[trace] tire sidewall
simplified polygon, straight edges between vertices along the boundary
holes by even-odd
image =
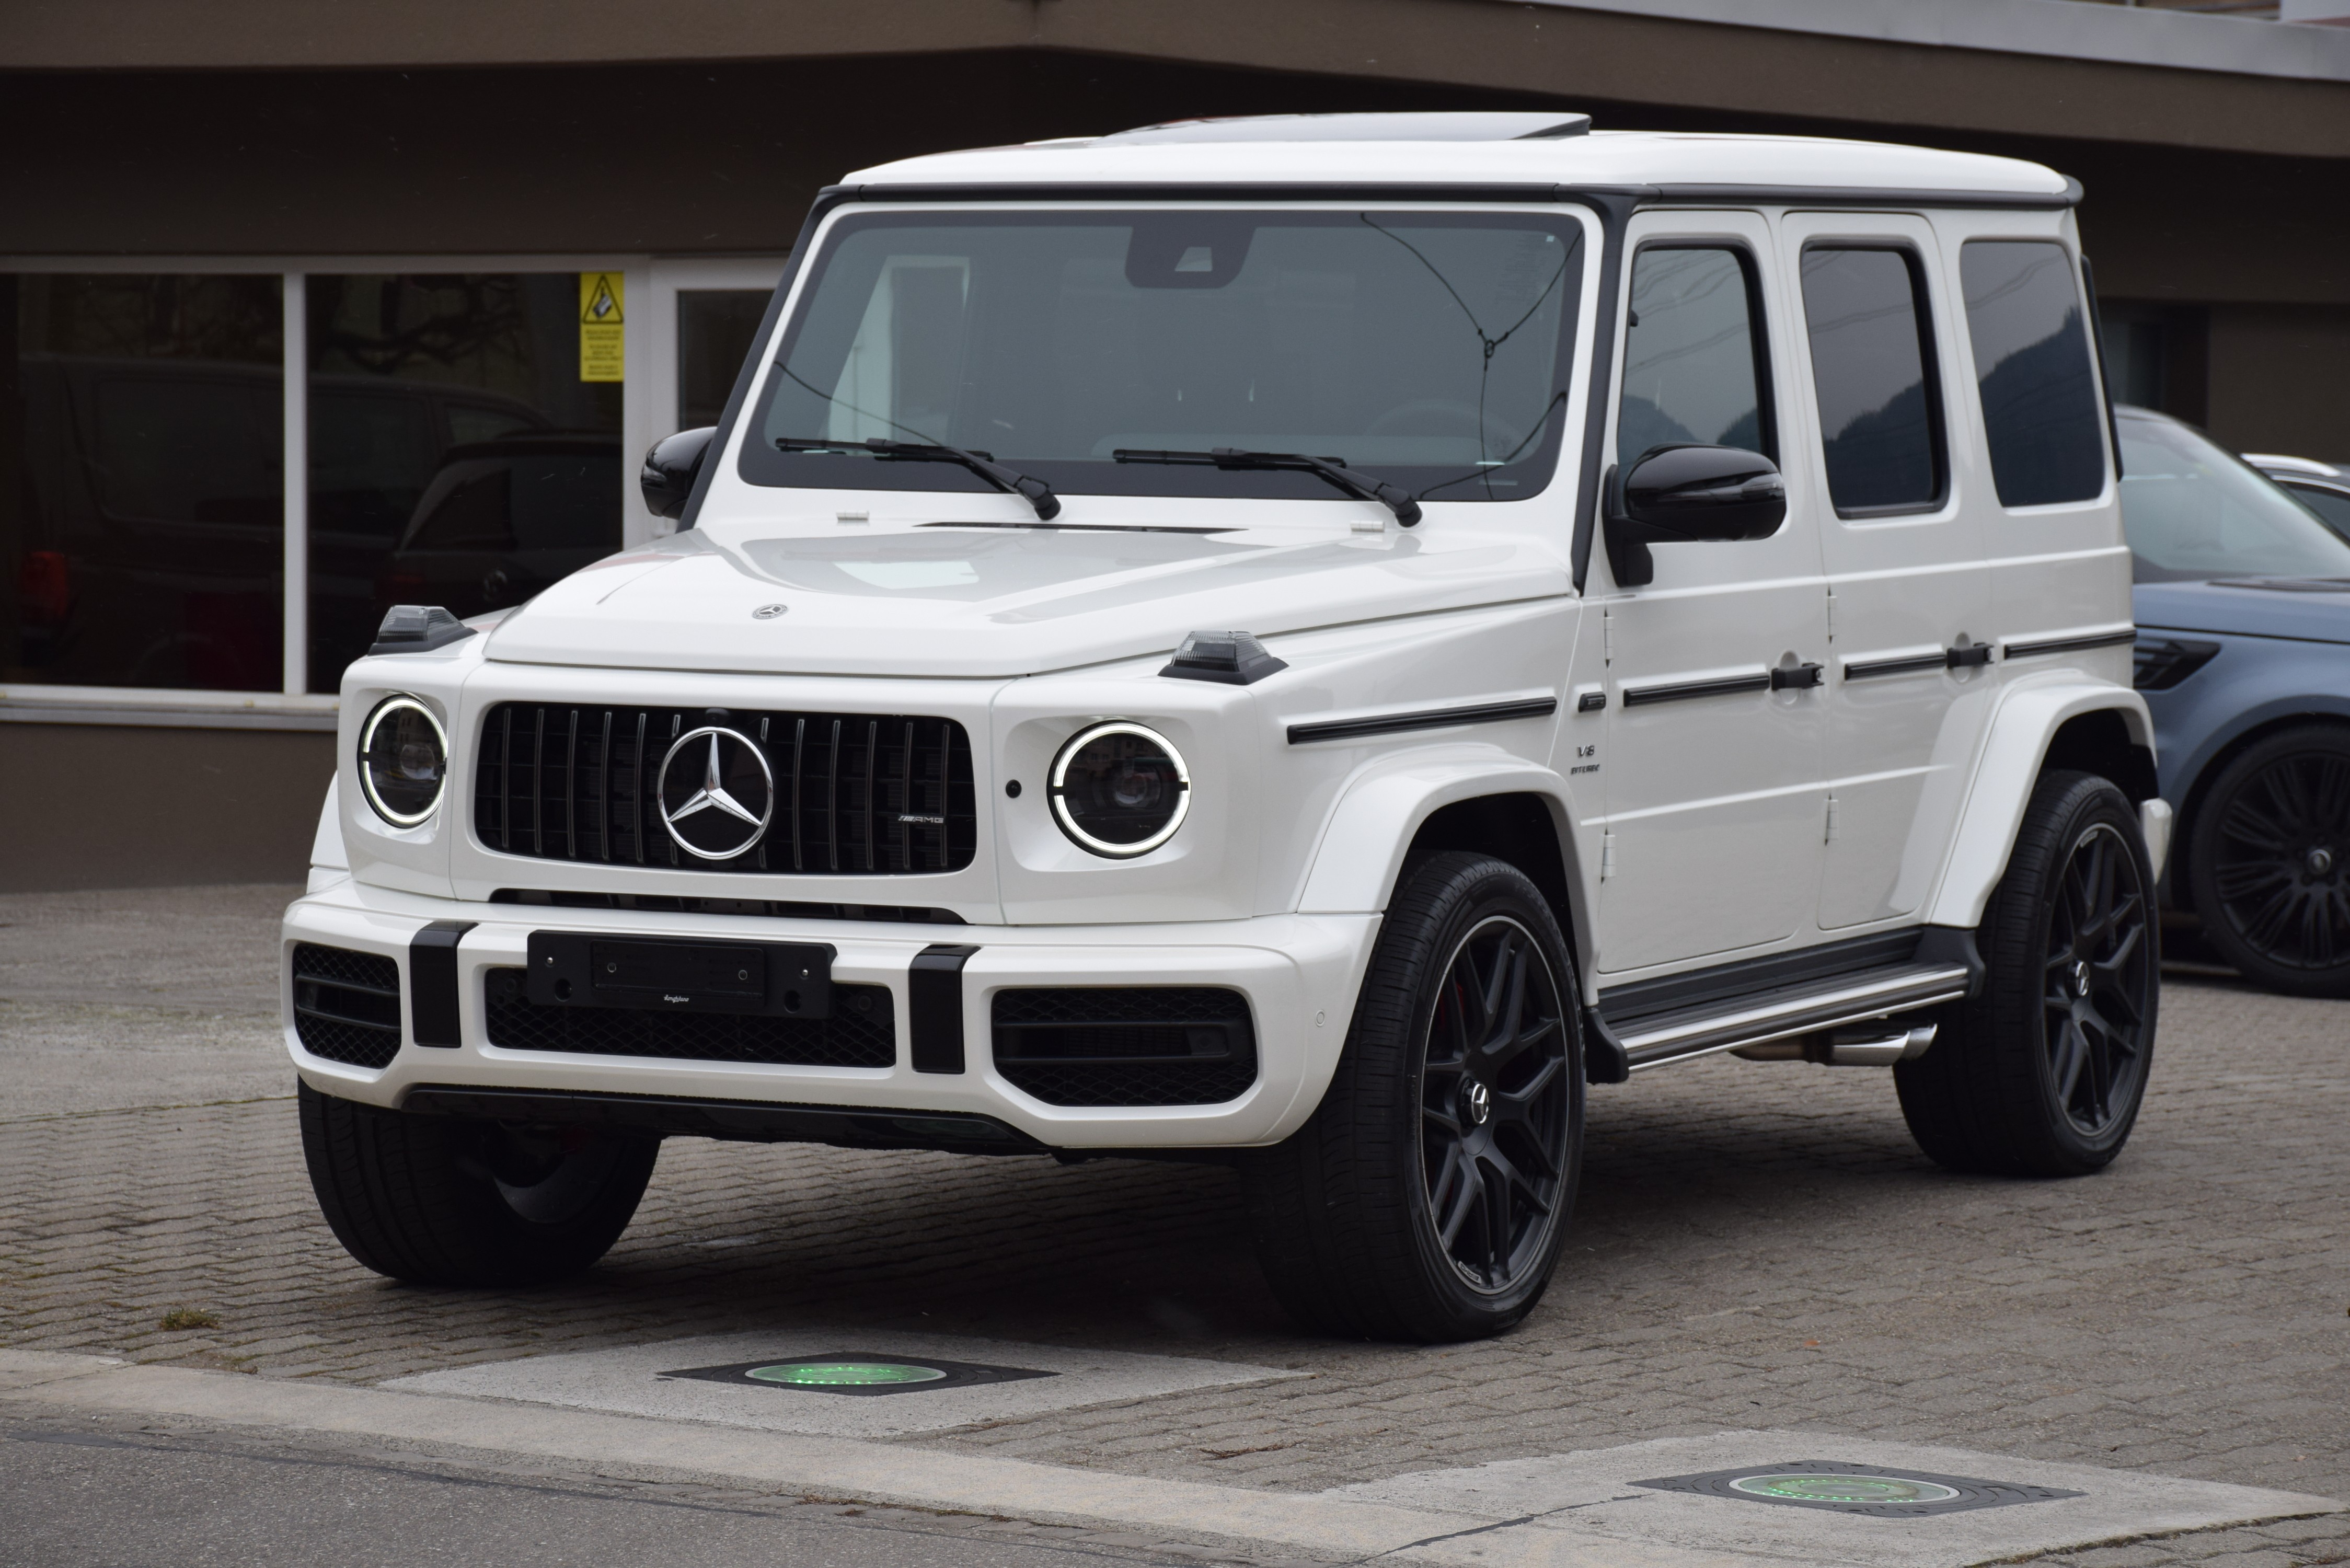
[[[1454,866],[1432,859],[1421,873],[1451,877],[1416,931],[1391,929],[1384,934],[1378,962],[1408,962],[1412,1004],[1406,1034],[1362,1044],[1399,1054],[1388,1146],[1401,1153],[1388,1175],[1396,1185],[1395,1198],[1409,1216],[1410,1241],[1430,1306],[1452,1323],[1454,1335],[1495,1333],[1514,1324],[1533,1309],[1546,1290],[1567,1231],[1579,1181],[1585,1109],[1585,1091],[1580,1008],[1572,958],[1547,902],[1523,873],[1503,862],[1461,857]],[[1528,931],[1551,972],[1566,1036],[1567,1126],[1561,1186],[1547,1237],[1526,1272],[1501,1293],[1482,1291],[1464,1279],[1440,1243],[1426,1193],[1420,1149],[1422,1081],[1440,983],[1462,945],[1481,926],[1500,916]]]
[[[2082,840],[2097,826],[2110,826],[2126,848],[2137,877],[2146,941],[2151,946],[2159,940],[2151,863],[2136,814],[2119,789],[2103,778],[2074,776],[2054,803],[2057,807],[2049,853],[2034,857],[2025,888],[2015,888],[2030,900],[2028,909],[2002,911],[2026,918],[2029,961],[2002,978],[2009,993],[1999,1000],[2024,1015],[2007,1021],[2023,1034],[2041,1127],[2035,1129],[2062,1162],[2085,1172],[2109,1164],[2130,1136],[2151,1075],[2158,1029],[2159,954],[2150,950],[2146,960],[2157,978],[2147,990],[2137,1070],[2127,1107],[2097,1135],[2083,1134],[2059,1102],[2047,1035],[2048,1017],[2043,1000],[2045,958],[2064,872]]]
[[[2303,725],[2273,734],[2239,753],[2222,768],[2198,805],[2187,856],[2186,878],[2207,939],[2249,981],[2268,989],[2293,994],[2326,996],[2350,995],[2350,959],[2324,971],[2293,968],[2271,961],[2235,931],[2219,894],[2217,860],[2220,821],[2233,798],[2273,764],[2298,754],[2325,753],[2350,764],[2350,732],[2334,725]]]

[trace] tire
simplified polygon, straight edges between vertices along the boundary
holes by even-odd
[[[1955,1170],[2050,1178],[2100,1170],[2118,1155],[2132,1129],[2153,1062],[2158,996],[2158,927],[2152,899],[2153,876],[2136,812],[2121,791],[2102,777],[2053,770],[2041,776],[2026,808],[2006,872],[1992,894],[1976,940],[1987,971],[1977,996],[1943,1010],[1937,1039],[1924,1055],[1895,1066],[1900,1105],[1916,1142],[1933,1160]]]
[[[385,1110],[323,1095],[303,1083],[298,1093],[305,1157],[321,1210],[338,1239],[359,1262],[380,1273],[418,1285],[475,1287],[543,1284],[577,1274],[602,1258],[627,1226],[648,1184],[659,1150],[658,1139],[588,1129],[516,1128],[499,1123]]]
[[[1261,1264],[1279,1300],[1304,1324],[1336,1335],[1445,1343],[1493,1335],[1516,1324],[1541,1299],[1557,1260],[1578,1181],[1585,1112],[1582,1038],[1572,960],[1548,903],[1526,876],[1502,860],[1448,851],[1411,870],[1389,907],[1332,1084],[1305,1127],[1244,1166]]]
[[[2256,986],[2290,994],[2327,997],[2350,996],[2350,729],[2314,722],[2279,732],[2250,746],[2222,768],[2202,796],[2187,855],[2189,888],[2206,937],[2220,956]]]

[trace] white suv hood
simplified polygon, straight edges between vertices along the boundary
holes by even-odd
[[[1352,536],[1304,528],[1206,533],[953,526],[818,535],[729,536],[696,530],[615,556],[558,583],[496,627],[484,651],[493,660],[578,666],[836,675],[1013,677],[1169,651],[1191,629],[1279,631],[1568,594],[1570,576],[1556,553],[1523,538],[1453,531]]]

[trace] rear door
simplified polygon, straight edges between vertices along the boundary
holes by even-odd
[[[1803,437],[1790,456],[1809,476],[1800,492],[1814,514],[1828,583],[1832,665],[1827,701],[1827,816],[1817,925],[1834,932],[1916,911],[1938,871],[1991,702],[1994,637],[1979,493],[1970,464],[1954,461],[1954,429],[1963,435],[1958,313],[1933,229],[1918,215],[1794,213],[1782,220],[1782,254],[1803,325],[1797,344]]]
[[[1825,596],[1811,509],[1797,507],[1770,539],[1653,545],[1654,579],[1646,586],[1601,587],[1613,575],[1603,553],[1595,552],[1592,579],[1605,628],[1608,725],[1600,757],[1608,804],[1599,909],[1599,968],[1604,977],[1784,942],[1810,931],[1822,851],[1824,701],[1820,690],[1773,683],[1773,669],[1796,670],[1826,658]],[[1774,259],[1768,225],[1756,213],[1662,212],[1632,219],[1609,462],[1627,466],[1656,446],[1694,441],[1779,454],[1787,331],[1783,310],[1773,306]]]

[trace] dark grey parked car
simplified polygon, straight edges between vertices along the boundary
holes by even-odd
[[[2279,454],[2246,453],[2244,459],[2314,511],[2337,533],[2350,539],[2350,463],[2332,463]]]
[[[2164,887],[2172,908],[2195,913],[2212,949],[2251,981],[2274,990],[2304,995],[2350,995],[2350,545],[2262,474],[2186,424],[2147,410],[2116,409],[2124,469],[2122,496],[2126,533],[2136,561],[2137,682],[2155,718],[2162,794],[2178,814]]]

